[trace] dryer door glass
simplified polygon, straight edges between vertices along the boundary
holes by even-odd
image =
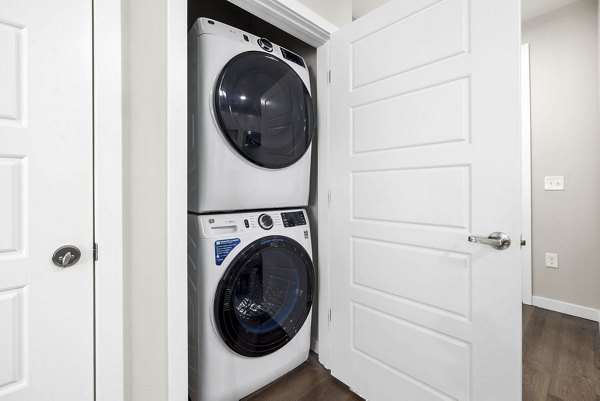
[[[278,350],[290,341],[302,327],[306,320],[311,308],[314,290],[314,274],[311,259],[302,246],[288,237],[276,236],[269,236],[254,242],[237,255],[226,271],[218,286],[215,298],[214,311],[218,330],[223,340],[233,351],[244,356],[255,357],[266,355]]]
[[[301,158],[309,147],[315,128],[315,121],[312,101],[309,92],[299,75],[285,62],[270,54],[252,51],[243,53],[230,60],[219,75],[215,92],[215,113],[220,127],[225,136],[234,148],[246,159],[260,166],[275,169],[290,166]]]

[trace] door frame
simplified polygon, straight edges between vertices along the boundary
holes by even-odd
[[[231,3],[260,18],[285,31],[317,49],[328,42],[330,37],[331,33],[339,28],[328,21],[318,14],[296,0],[226,0]]]
[[[99,245],[97,251],[98,257],[94,264],[95,332],[95,396],[97,401],[124,400],[123,336],[123,253],[122,146],[121,30],[121,0],[92,0],[93,8],[93,94],[94,168],[94,242]]]
[[[95,315],[96,401],[118,401],[124,399],[124,330],[123,241],[123,179],[122,52],[121,30],[122,0],[93,1],[94,58],[94,184],[95,242],[99,244],[98,259],[95,263]],[[319,310],[329,311],[329,289],[328,228],[328,202],[329,186],[327,174],[328,137],[327,120],[329,55],[327,43],[331,33],[338,28],[296,0],[228,0],[317,48],[317,85],[320,101],[318,105],[318,145],[319,181],[318,185],[319,231]],[[184,399],[187,392],[187,345],[179,340],[187,338],[187,297],[178,289],[187,287],[187,276],[168,267],[166,280],[167,290],[168,371],[168,400]],[[178,132],[187,125],[186,108],[180,105],[186,102],[187,82],[185,75],[177,73],[187,66],[187,35],[181,35],[188,29],[180,29],[187,19],[187,0],[170,0],[167,35],[168,59],[168,112],[172,117],[167,128],[168,132]],[[186,208],[174,200],[187,198],[187,183],[185,177],[185,161],[180,155],[187,155],[187,142],[175,135],[168,137],[168,164],[166,172],[169,192],[167,233],[169,253],[180,255],[176,260],[169,260],[169,265],[185,262],[185,254],[181,254],[178,240],[187,233]],[[319,349],[321,362],[327,365],[329,347],[328,312],[319,315]]]
[[[521,44],[521,51],[521,138],[522,200],[522,229],[521,240],[526,240],[526,245],[521,247],[522,287],[522,303],[532,306],[532,211],[531,188],[531,112],[530,87],[530,69],[529,44]]]

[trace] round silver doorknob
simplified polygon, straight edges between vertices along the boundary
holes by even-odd
[[[77,247],[70,245],[66,246],[63,246],[57,249],[52,256],[52,260],[55,265],[64,268],[72,266],[78,262],[81,256],[81,252]]]

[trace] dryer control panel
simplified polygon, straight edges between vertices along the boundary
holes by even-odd
[[[299,55],[272,42],[266,38],[262,38],[252,34],[212,19],[202,17],[197,19],[193,29],[196,29],[197,34],[211,34],[226,37],[233,40],[241,42],[245,42],[250,45],[255,46],[257,50],[261,49],[266,52],[276,54],[282,57],[286,60],[299,66],[306,70],[306,64],[304,59]]]

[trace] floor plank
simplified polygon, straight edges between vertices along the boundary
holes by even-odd
[[[348,387],[332,376],[329,371],[322,366],[318,361],[318,355],[311,353],[308,360],[293,371],[265,387],[241,400],[244,401],[359,401],[363,399],[350,391]]]
[[[598,328],[598,323],[535,307],[523,305],[523,401],[600,401],[600,334]],[[318,361],[318,357],[311,353],[309,359],[302,365],[290,373],[242,400],[243,401],[356,401],[363,400],[330,374]]]
[[[583,319],[535,307],[523,305],[523,401],[600,401],[600,374],[600,335],[598,331],[598,323]]]
[[[528,326],[528,324],[534,311],[534,308],[530,307],[524,307],[522,310],[522,333],[525,334],[525,331]]]
[[[534,401],[547,401],[548,389],[550,382],[551,374],[542,370],[524,364],[523,369],[523,400]]]

